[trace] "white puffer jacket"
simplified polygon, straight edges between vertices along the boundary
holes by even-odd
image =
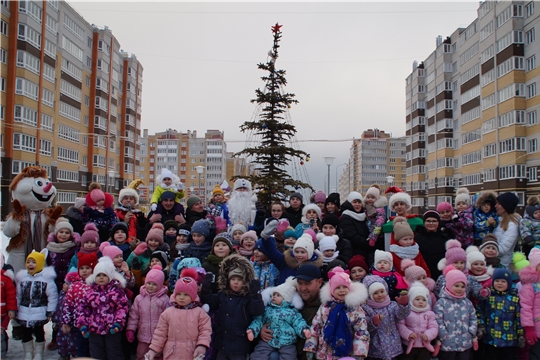
[[[47,316],[53,314],[56,309],[58,300],[58,292],[54,281],[56,274],[53,267],[45,267],[42,271],[34,275],[30,275],[26,270],[20,270],[17,274],[16,278],[17,292],[17,300],[18,308],[17,319],[22,322],[24,326],[31,327],[38,324],[43,324],[47,322]]]

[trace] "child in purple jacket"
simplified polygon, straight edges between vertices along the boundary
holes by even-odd
[[[474,243],[474,223],[473,206],[471,205],[471,201],[468,189],[464,188],[457,189],[455,202],[456,206],[456,214],[453,215],[452,220],[447,223],[446,227],[452,230],[456,239],[460,242],[463,249],[465,249]]]
[[[128,312],[128,300],[124,290],[125,280],[122,275],[116,272],[113,262],[108,256],[100,258],[92,274],[85,280],[90,287],[82,298],[78,307],[80,314],[76,322],[76,327],[80,330],[83,337],[89,338],[90,356],[97,359],[119,359],[124,358],[122,347],[122,336],[121,332],[126,323]]]

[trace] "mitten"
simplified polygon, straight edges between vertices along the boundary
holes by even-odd
[[[126,333],[126,337],[128,341],[129,343],[130,341],[130,343],[134,341],[135,337],[135,335],[134,331],[131,330],[127,330]]]
[[[135,270],[141,270],[142,267],[138,258],[139,257],[134,257],[132,260],[132,269]]]
[[[267,224],[261,233],[261,237],[266,240],[267,239],[272,236],[277,228],[278,224],[278,221],[275,219],[271,219]]]
[[[372,317],[372,322],[374,326],[379,326],[382,321],[382,315],[378,314],[377,314]]]
[[[524,336],[519,336],[518,339],[518,345],[520,348],[524,348],[526,343],[526,341]]]
[[[489,289],[490,288],[482,288],[480,292],[480,296],[483,298],[485,298],[489,297],[491,293]]]
[[[286,219],[280,219],[279,218],[278,223],[276,230],[278,232],[285,232],[290,225],[289,221]]]
[[[157,203],[156,205],[155,203],[151,205],[151,211],[156,211],[157,207]]]
[[[252,280],[251,279],[250,286],[250,291],[252,296],[257,296],[260,289],[260,284],[259,280],[254,280],[256,279]]]
[[[218,216],[214,218],[214,219],[216,226],[216,233],[219,233],[227,230],[227,221],[220,216]]]
[[[210,289],[212,283],[214,278],[214,274],[210,272],[206,273],[206,274],[202,283],[202,288],[205,289]]]
[[[376,244],[376,240],[378,239],[370,239],[369,242],[369,246],[374,247]]]
[[[114,323],[110,330],[111,335],[112,334],[114,334],[118,333],[121,329],[121,325],[118,323]]]
[[[253,331],[254,330],[248,329],[246,333],[247,333],[247,337],[249,341],[253,341],[254,340],[254,336]]]
[[[176,187],[178,188],[176,189],[180,192],[184,190],[185,186],[182,182],[179,182]]]
[[[135,255],[139,256],[145,252],[147,248],[147,244],[146,242],[142,242],[137,246],[133,252],[135,253]]]
[[[526,338],[528,344],[533,345],[538,341],[538,338],[535,332],[535,330],[534,326],[526,326],[524,328],[526,335],[525,334]]]
[[[257,201],[255,202],[256,212],[260,214],[264,214],[266,213],[266,209],[264,205],[259,201]]]
[[[473,349],[474,351],[478,351],[479,347],[478,340],[476,337],[474,340],[473,338]]]
[[[90,334],[89,330],[88,332],[88,328],[87,326],[83,326],[79,329],[81,333],[81,334],[83,337],[84,338],[88,338]]]
[[[477,333],[477,337],[479,340],[483,338],[482,337],[486,334],[486,328],[483,326],[478,326]]]
[[[407,306],[409,302],[409,297],[406,293],[405,295],[400,295],[400,296],[395,298],[397,303],[403,306]]]

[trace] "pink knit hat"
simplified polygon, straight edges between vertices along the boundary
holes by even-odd
[[[100,245],[99,249],[103,256],[107,256],[108,257],[112,260],[113,259],[117,256],[123,254],[122,250],[118,247],[116,246],[112,246],[109,242],[105,242]]]
[[[452,293],[452,288],[455,284],[459,282],[463,282],[466,287],[467,285],[467,278],[465,274],[463,272],[456,269],[452,265],[448,265],[445,269],[443,273],[445,276],[446,283],[445,287],[447,291],[451,294],[455,296],[456,295]],[[464,293],[463,297],[466,295]]]
[[[350,290],[351,281],[348,272],[344,271],[341,267],[337,267],[332,270],[333,271],[328,272],[329,281],[331,292],[331,294],[333,294],[336,288],[340,286],[345,286]]]
[[[96,225],[93,223],[87,223],[84,228],[84,232],[81,236],[81,248],[85,243],[90,242],[94,242],[98,247],[100,243],[100,241],[99,234]]]
[[[405,276],[405,280],[408,285],[413,285],[414,281],[418,280],[420,276],[424,276],[428,277],[426,272],[422,267],[415,265],[415,261],[410,259],[404,259],[401,263],[401,267],[404,272]]]
[[[452,239],[447,241],[445,245],[446,249],[445,257],[448,265],[450,265],[456,262],[461,260],[465,262],[467,261],[466,251],[462,249],[461,244],[458,240]]]
[[[536,269],[539,264],[540,266],[540,249],[536,248],[534,248],[530,251],[529,256],[529,258],[530,266],[535,269]]]
[[[192,268],[187,268],[181,272],[181,277],[177,280],[171,300],[175,301],[176,295],[180,292],[185,292],[191,297],[192,301],[199,301],[199,296],[198,298],[197,292],[198,288],[196,278],[197,280],[198,275],[196,270]]]
[[[145,285],[149,282],[153,282],[157,284],[160,291],[163,288],[164,284],[165,278],[164,274],[160,265],[154,265],[151,270],[147,273],[145,280]]]
[[[451,204],[447,202],[442,202],[437,205],[437,212],[445,211],[445,210],[449,211],[453,211],[453,208]]]
[[[90,195],[90,197],[94,203],[96,203],[101,200],[105,200],[105,196],[104,192],[100,189],[96,189],[98,188],[91,190]]]
[[[314,202],[317,203],[322,202],[323,204],[326,200],[326,196],[324,192],[320,190],[316,192],[314,196]]]
[[[160,244],[163,244],[163,238],[164,228],[163,224],[159,223],[154,223],[151,228],[148,232],[146,238],[146,242],[147,242],[152,239],[157,240],[158,240]]]

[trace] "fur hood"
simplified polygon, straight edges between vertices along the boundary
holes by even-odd
[[[126,288],[126,281],[123,275],[115,271],[114,271],[112,279],[109,279],[109,284],[110,284],[116,280],[122,288]],[[95,280],[95,278],[97,274],[93,273],[94,274],[89,275],[87,279],[86,278],[86,283],[90,286],[94,284]]]
[[[368,298],[368,292],[366,287],[364,284],[356,282],[351,282],[350,287],[350,292],[345,297],[345,303],[349,308],[353,308],[365,303]],[[333,301],[333,298],[330,292],[330,286],[329,282],[322,287],[320,291],[320,295],[321,303],[324,304],[328,303],[329,301]]]
[[[523,285],[524,284],[529,284],[536,283],[540,282],[540,272],[539,274],[536,270],[530,266],[528,266],[524,268],[519,272],[519,277]]]
[[[253,267],[249,260],[247,260],[244,256],[237,254],[232,254],[221,261],[218,279],[218,289],[227,293],[232,293],[228,285],[229,281],[228,282],[229,272],[237,267],[242,269],[244,274],[244,283],[242,289],[239,293],[243,296],[250,293],[250,284],[255,278],[254,268]]]
[[[285,262],[289,268],[296,270],[299,266],[298,261],[294,258],[292,250],[286,250],[284,253],[284,258]],[[313,264],[319,268],[323,265],[323,256],[320,252],[320,251],[316,249],[313,254],[313,255],[310,260],[309,260],[304,263],[309,263]]]
[[[304,303],[301,297],[298,292],[295,292],[293,296],[292,301],[290,302],[283,300],[283,302],[282,306],[293,306],[297,309],[300,310],[304,307]],[[268,287],[261,292],[261,296],[265,306],[277,306],[270,302],[271,301],[274,290],[277,287]]]
[[[15,275],[11,269],[6,270],[2,269],[2,275],[3,275],[9,278],[13,281],[15,281]]]
[[[34,278],[38,278],[41,277],[46,281],[53,281],[56,277],[56,273],[53,266],[45,266],[42,271],[33,275]],[[16,275],[16,279],[18,283],[19,282],[23,281],[26,276],[31,276],[26,269],[21,269],[23,270],[18,271]]]
[[[373,206],[376,208],[383,208],[388,205],[388,200],[386,196],[381,196],[374,202]]]
[[[490,201],[493,204],[497,203],[496,202],[497,195],[492,191],[484,191],[480,193],[476,199],[475,206],[478,210],[486,201],[486,200]],[[492,210],[494,210],[494,208],[492,205]]]

